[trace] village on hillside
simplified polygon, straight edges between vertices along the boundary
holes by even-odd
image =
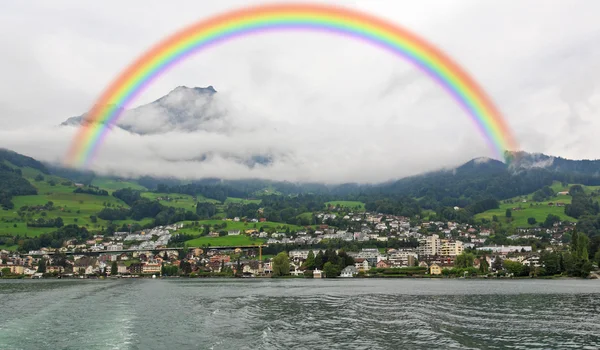
[[[405,217],[367,212],[355,213],[344,213],[341,219],[355,224],[360,230],[342,230],[323,224],[292,232],[270,232],[253,229],[227,231],[228,236],[244,235],[255,240],[251,245],[229,246],[204,245],[197,247],[172,244],[183,224],[168,225],[135,232],[116,232],[112,235],[96,235],[85,241],[70,240],[62,247],[55,249],[47,247],[21,254],[4,250],[0,251],[0,267],[3,277],[25,276],[35,278],[59,277],[92,278],[103,277],[184,276],[231,276],[250,277],[273,276],[276,255],[283,252],[286,256],[286,272],[278,270],[276,274],[319,278],[326,277],[421,276],[464,276],[498,274],[506,275],[525,274],[531,275],[544,274],[544,253],[565,251],[564,236],[572,233],[575,224],[556,222],[549,228],[523,228],[507,238],[515,243],[501,245],[491,244],[494,231],[476,226],[447,222],[413,221]],[[336,261],[336,270],[323,271],[327,258],[322,255],[332,250],[335,256],[329,262]],[[323,223],[338,218],[336,212],[316,213],[317,218]],[[218,237],[224,234],[210,231],[207,237]],[[240,217],[222,220],[241,221]],[[243,218],[250,223],[259,220]]]

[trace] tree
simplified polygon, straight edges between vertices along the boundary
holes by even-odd
[[[537,220],[533,217],[531,217],[527,219],[528,224],[531,225],[535,225],[537,222]]]
[[[554,223],[558,222],[560,221],[560,217],[556,216],[558,215],[548,214],[543,224],[543,227],[548,228],[549,228],[553,227]]]
[[[511,218],[512,216],[512,210],[508,208],[507,207],[505,214],[506,218]]]
[[[273,267],[272,265],[273,276],[282,276],[289,275],[290,273],[289,258],[286,252],[280,252],[273,260]]]
[[[340,271],[339,267],[331,262],[328,261],[328,262],[324,264],[323,271],[325,273],[325,277],[328,278],[333,278],[337,277],[340,272]]]
[[[513,276],[521,276],[524,272],[524,265],[516,261],[506,260],[503,263],[504,267],[508,272],[513,274]]]
[[[581,185],[574,185],[570,187],[569,191],[569,195],[574,196],[578,194],[583,194],[584,192],[584,190]]]
[[[111,269],[110,274],[113,275],[117,275],[118,273],[118,269],[117,262],[115,261],[113,261],[111,267]]]
[[[313,251],[309,251],[307,258],[304,263],[304,267],[308,270],[314,270],[315,266],[315,255]]]
[[[315,268],[319,269],[323,269],[324,261],[324,255],[322,251],[320,250],[317,254],[315,258]]]
[[[464,252],[462,253],[456,257],[455,262],[455,267],[460,268],[468,268],[473,267],[473,264],[475,257],[472,253]]]
[[[489,270],[489,264],[487,260],[486,256],[484,256],[480,258],[480,264],[479,269],[481,273],[487,273]]]
[[[501,256],[496,256],[492,264],[492,267],[494,271],[498,271],[502,270],[503,262]]]
[[[38,266],[37,272],[41,273],[45,273],[46,271],[46,263],[45,259],[41,258],[39,263]]]

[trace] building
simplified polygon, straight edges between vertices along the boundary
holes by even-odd
[[[440,275],[442,272],[442,270],[440,266],[434,263],[429,268],[431,276],[432,275]]]
[[[289,258],[292,259],[301,259],[306,260],[309,254],[310,250],[293,250],[289,252]],[[314,252],[312,253],[316,255]]]
[[[432,235],[425,237],[419,240],[419,244],[418,251],[419,256],[434,255],[439,255],[440,250],[441,246],[441,241],[436,233]]]
[[[220,262],[224,261],[225,263],[229,263],[231,258],[230,257],[229,255],[215,255],[210,257],[210,262]]]
[[[0,265],[0,270],[8,268],[9,269],[11,274],[24,274],[24,266],[16,265]]]
[[[391,264],[386,260],[380,260],[376,265],[377,268],[390,268],[391,266]]]
[[[137,275],[142,274],[142,264],[140,263],[134,263],[129,266],[129,273],[133,275]]]
[[[350,266],[346,266],[341,272],[341,275],[339,276],[346,278],[351,278],[358,274],[358,271],[355,266],[349,265]]]
[[[142,269],[142,273],[145,274],[160,274],[161,270],[161,264],[155,263],[147,263],[143,265]]]
[[[321,279],[322,277],[322,271],[321,271],[317,269],[316,268],[313,272],[313,278],[317,279]]]
[[[507,255],[508,253],[515,252],[531,252],[533,247],[529,246],[507,246],[501,245],[503,246],[486,246],[475,248],[478,250],[486,251],[490,251],[493,253],[495,253],[503,255]]]
[[[446,240],[442,240],[442,242],[440,248],[440,255],[447,256],[455,256],[459,255],[463,252],[464,248],[463,243],[462,241]]]
[[[127,271],[127,266],[123,264],[118,264],[117,267],[118,274],[125,274],[129,271]]]
[[[366,271],[370,268],[368,260],[367,260],[363,258],[356,258],[355,261],[355,268],[359,271]]]

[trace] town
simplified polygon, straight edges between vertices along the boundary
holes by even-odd
[[[565,253],[575,266],[577,257],[577,238],[573,223],[554,222],[551,227],[522,228],[507,238],[514,243],[500,245],[492,244],[494,233],[491,229],[453,222],[431,222],[404,217],[367,212],[346,212],[336,215],[337,208],[314,214],[322,224],[308,226],[306,230],[282,232],[251,229],[226,231],[227,236],[248,236],[255,244],[235,246],[220,246],[208,244],[198,247],[177,244],[178,231],[185,228],[184,224],[174,224],[133,232],[116,232],[112,235],[96,235],[84,241],[69,240],[60,248],[43,248],[25,253],[0,251],[0,269],[3,278],[99,278],[172,277],[177,276],[200,277],[279,277],[288,276],[316,278],[349,277],[499,277],[517,277],[557,275],[575,267],[555,266],[556,260],[565,261]],[[356,230],[340,230],[325,223],[335,219],[341,220]],[[222,221],[245,222],[250,226],[259,220],[235,217]],[[588,269],[580,275],[587,276],[592,269],[591,263],[578,269]],[[224,232],[210,231],[208,237],[224,236]],[[572,239],[570,244],[563,243],[567,235]]]

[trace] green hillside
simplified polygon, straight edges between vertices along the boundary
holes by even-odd
[[[475,216],[476,221],[483,219],[492,220],[496,215],[500,222],[515,227],[528,227],[533,226],[528,223],[528,218],[535,218],[537,223],[543,222],[549,214],[555,215],[559,217],[564,221],[578,222],[576,219],[565,214],[564,210],[564,206],[557,206],[556,203],[567,204],[571,203],[571,195],[555,195],[548,199],[540,202],[532,201],[533,193],[528,195],[516,197],[501,202],[499,209],[494,209],[486,211]],[[564,186],[559,182],[555,182],[550,188],[556,193],[567,191],[575,184]],[[587,186],[581,185],[588,194],[598,190],[600,186]],[[511,209],[512,220],[507,223],[506,214],[506,209]]]

